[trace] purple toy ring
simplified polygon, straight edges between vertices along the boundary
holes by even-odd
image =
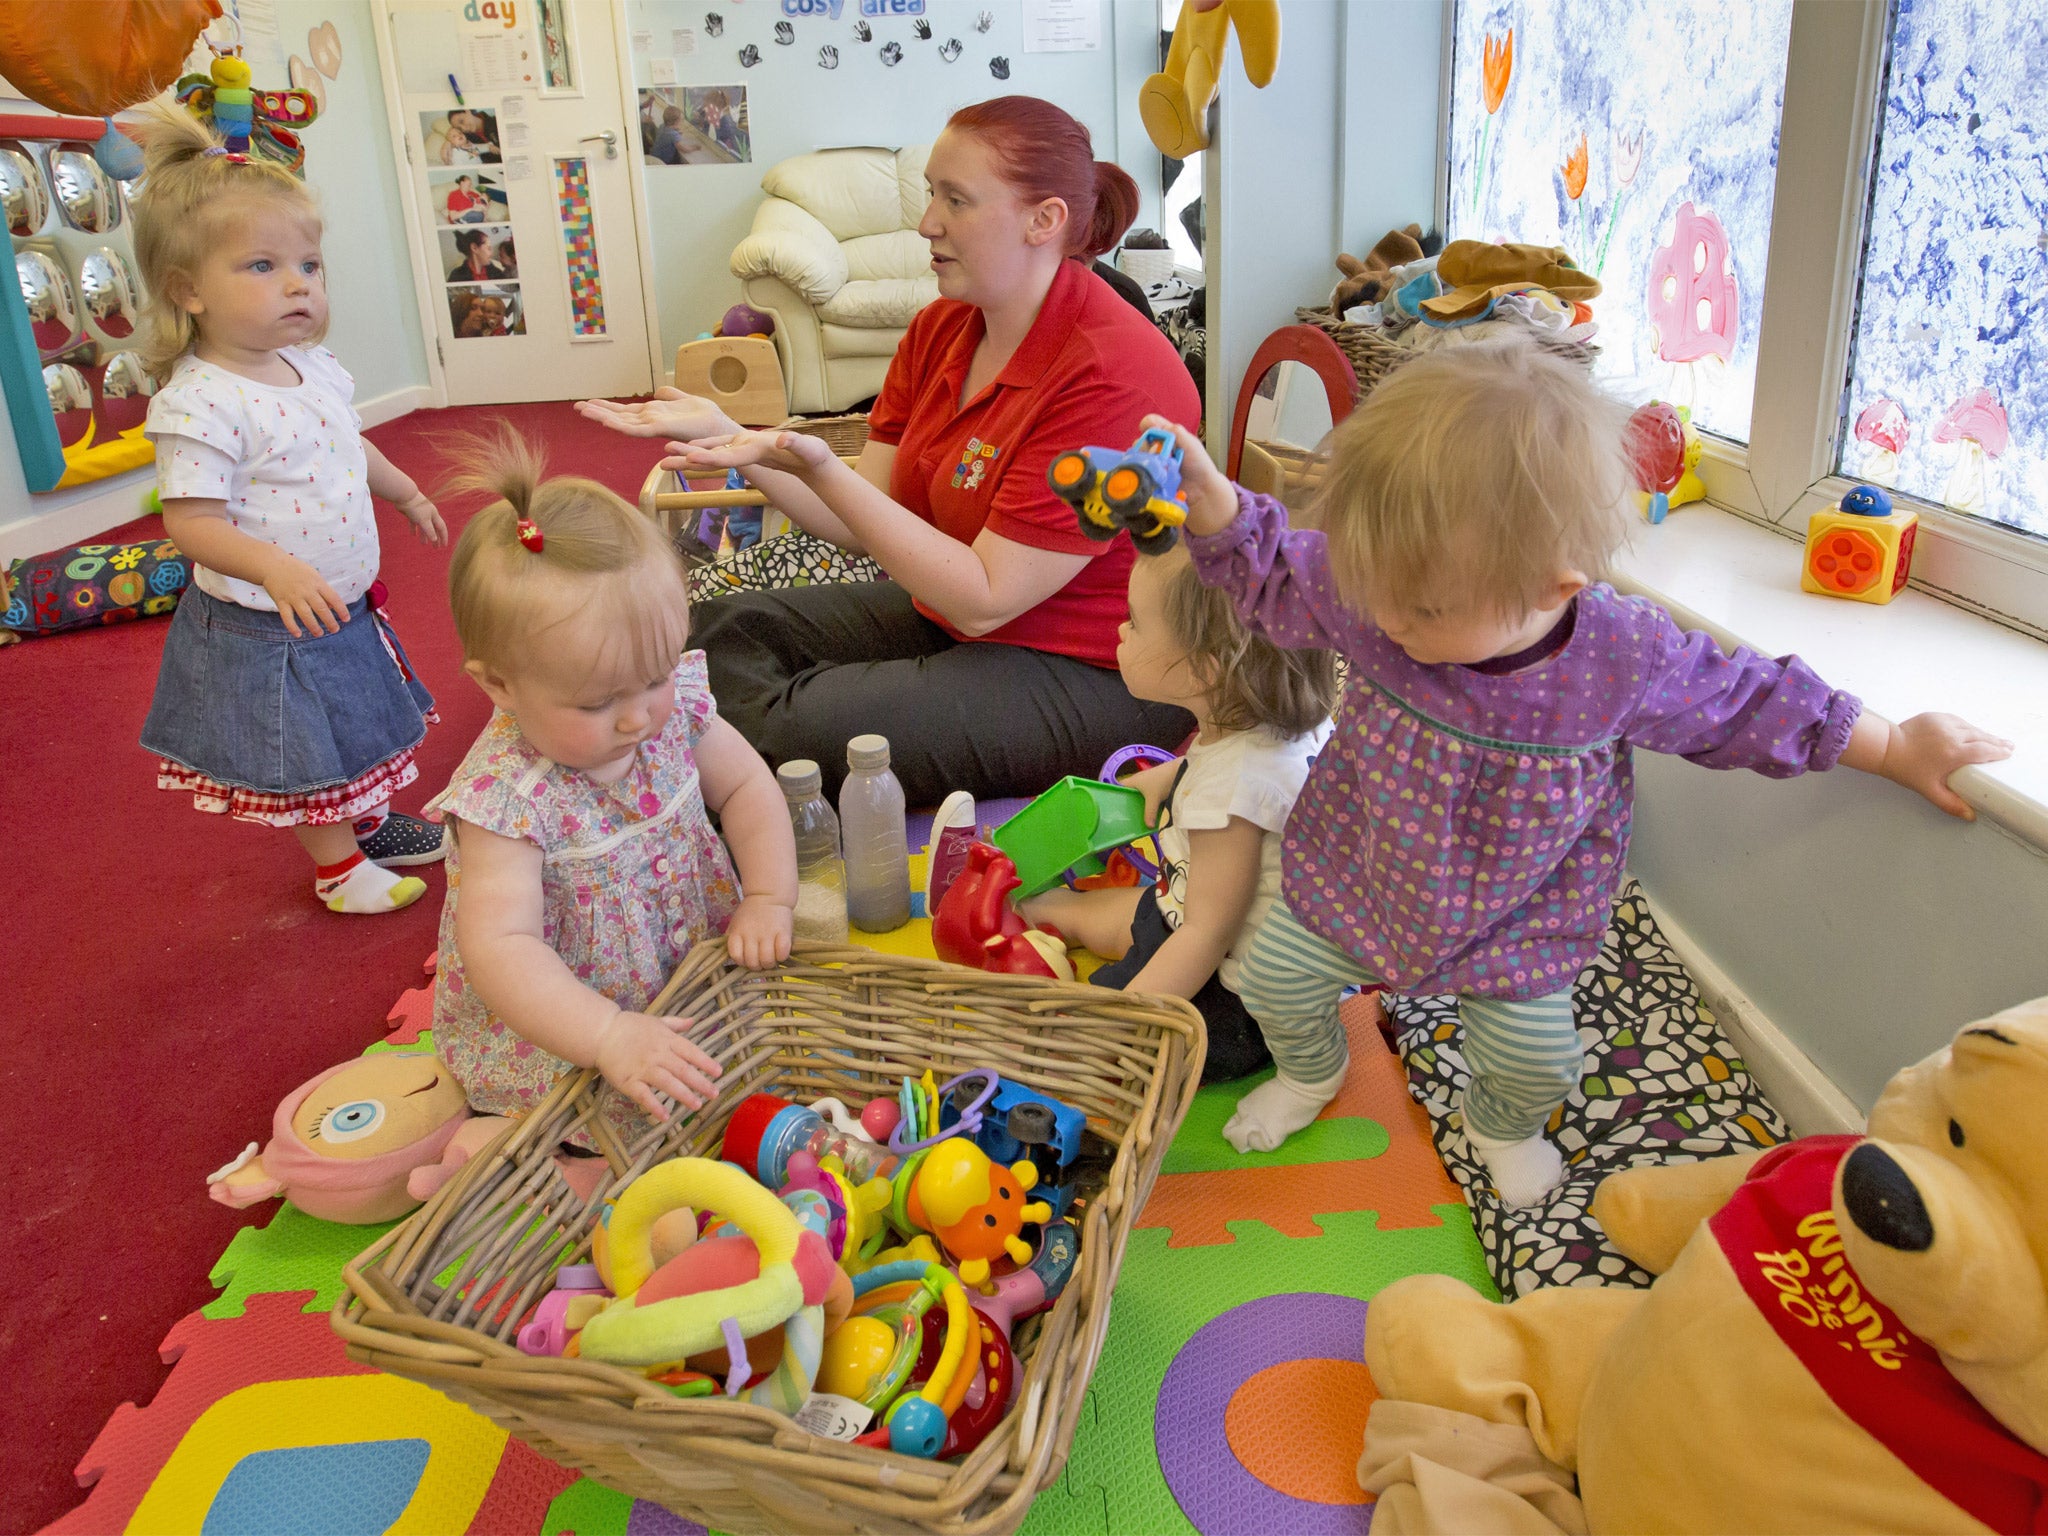
[[[966,1071],[941,1085],[937,1091],[941,1102],[957,1086],[972,1078],[979,1077],[985,1079],[984,1087],[952,1126],[943,1126],[937,1135],[906,1142],[902,1140],[909,1123],[907,1118],[900,1120],[890,1136],[887,1148],[893,1153],[904,1155],[931,1147],[956,1135],[975,1136],[982,1123],[981,1111],[995,1095],[1000,1084],[999,1074],[993,1069],[979,1068]]]

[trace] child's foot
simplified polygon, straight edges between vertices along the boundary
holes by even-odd
[[[1290,1136],[1310,1124],[1341,1088],[1345,1075],[1342,1070],[1321,1083],[1302,1084],[1279,1074],[1244,1096],[1222,1133],[1239,1153],[1275,1150]]]
[[[1466,1133],[1472,1146],[1486,1168],[1503,1203],[1514,1208],[1536,1204],[1564,1181],[1566,1168],[1558,1148],[1540,1133],[1517,1141],[1499,1141],[1481,1136],[1467,1124]]]
[[[404,813],[392,813],[385,816],[374,830],[357,837],[358,846],[369,861],[387,868],[428,864],[441,861],[445,857],[444,827]]]
[[[381,868],[360,851],[338,865],[316,867],[315,896],[333,912],[371,914],[404,909],[427,892],[425,882],[416,877],[398,877]]]
[[[947,796],[934,817],[929,847],[926,889],[926,915],[935,917],[940,901],[965,867],[968,851],[976,835],[976,802],[969,792],[956,790]]]

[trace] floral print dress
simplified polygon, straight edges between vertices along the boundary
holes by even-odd
[[[626,775],[607,785],[541,756],[505,712],[496,713],[434,804],[470,826],[537,845],[543,853],[544,940],[582,982],[629,1012],[645,1009],[695,942],[722,933],[741,899],[734,867],[704,807],[693,748],[716,715],[701,651],[686,654],[674,678],[676,709],[661,735],[641,745]],[[468,984],[455,935],[461,883],[460,836],[450,841],[446,864],[448,889],[440,928],[433,1025],[436,1050],[480,1113],[518,1114],[538,1103],[569,1064],[517,1035]],[[616,1093],[607,1100],[607,1117],[629,1142],[653,1125],[638,1107]]]

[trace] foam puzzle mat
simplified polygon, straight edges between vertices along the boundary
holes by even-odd
[[[1495,1295],[1462,1196],[1432,1149],[1428,1123],[1379,1034],[1370,1000],[1345,1004],[1353,1061],[1344,1090],[1311,1128],[1278,1152],[1239,1157],[1221,1140],[1221,1124],[1250,1081],[1202,1089],[1129,1240],[1105,1348],[1067,1466],[1028,1513],[1026,1536],[1363,1532],[1372,1508],[1353,1475],[1372,1387],[1361,1357],[1365,1312],[1377,1290],[1404,1274],[1444,1271]],[[239,1230],[209,1276],[222,1294],[175,1326],[159,1351],[173,1370],[148,1407],[119,1407],[76,1466],[88,1497],[48,1532],[164,1536],[399,1536],[703,1536],[704,1527],[555,1465],[474,1412],[431,1390],[349,1361],[325,1316],[341,1292],[341,1266],[386,1229],[324,1223],[285,1204],[265,1224]],[[375,1050],[431,1041],[429,992],[423,985],[403,993]],[[920,896],[912,925],[876,943],[893,953],[931,954]],[[984,821],[1000,820],[1017,803],[984,806]],[[913,845],[928,837],[929,818],[912,819]]]

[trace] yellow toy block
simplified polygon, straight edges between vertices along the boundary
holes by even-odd
[[[1840,507],[1815,513],[1808,524],[1801,582],[1804,591],[1876,604],[1888,603],[1907,584],[1919,517],[1912,510],[1894,511],[1889,495],[1875,487],[1859,486],[1844,495]]]

